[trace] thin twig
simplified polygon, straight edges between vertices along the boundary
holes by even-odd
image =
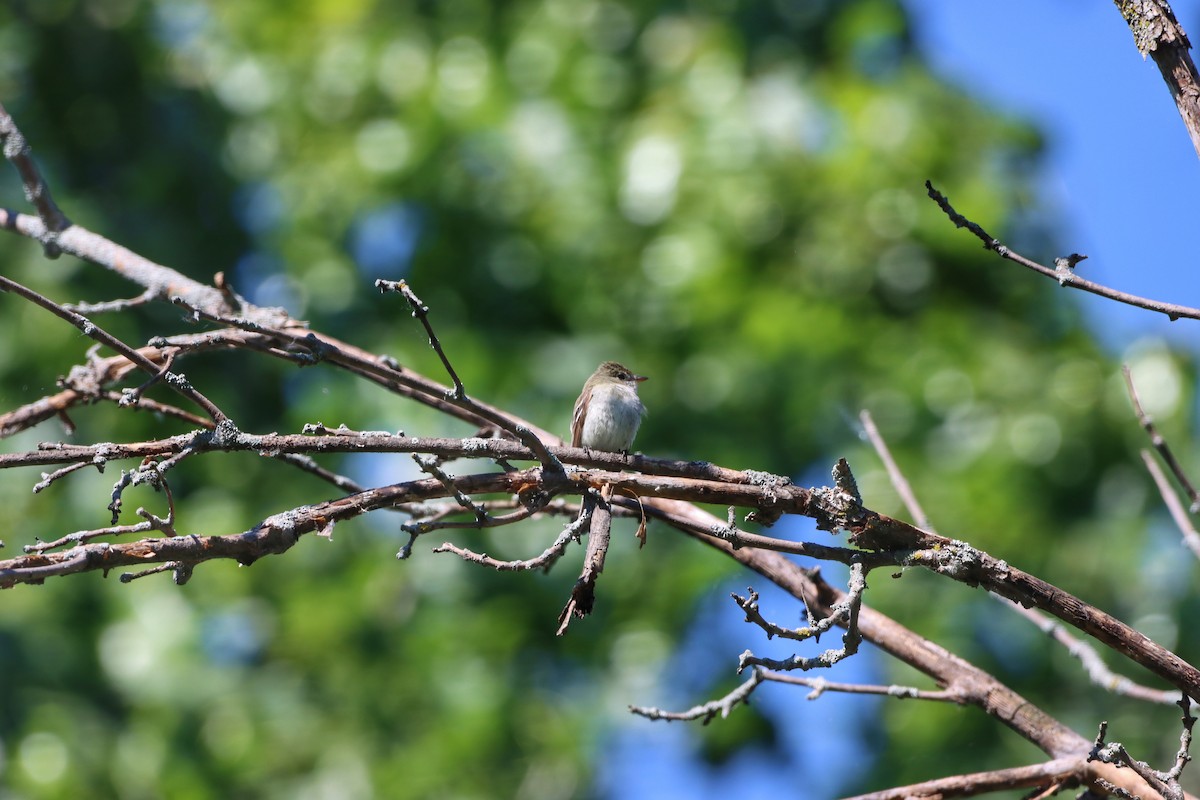
[[[482,529],[510,525],[531,518],[542,510],[540,504],[521,505],[511,501],[474,502],[486,516],[482,520],[478,518],[471,521],[444,519],[415,518],[405,523],[401,528],[406,532],[422,535],[438,530]],[[517,505],[516,509],[507,514],[497,515],[490,513],[488,509],[500,507],[510,507]],[[452,509],[462,514],[462,508]],[[446,515],[444,510],[441,515]]]
[[[957,227],[966,228],[984,243],[984,247],[995,252],[1001,257],[1014,262],[1054,280],[1063,286],[1089,292],[1122,303],[1164,314],[1173,321],[1181,318],[1200,319],[1200,309],[1153,300],[1126,293],[1079,277],[1069,265],[1082,257],[1075,256],[1062,258],[1062,267],[1051,268],[1027,258],[1011,250],[997,239],[988,234],[982,227],[958,213],[950,204],[947,198],[934,188],[930,181],[926,181],[925,185],[930,196]]]
[[[63,304],[64,308],[84,315],[93,314],[121,312],[144,305],[159,298],[156,292],[148,289],[135,297],[101,302],[83,302]]]
[[[829,681],[823,677],[806,677],[767,670],[761,670],[763,680],[808,687],[812,689],[805,699],[816,700],[826,691],[852,694],[880,695],[900,699],[915,699],[942,702],[963,703],[965,698],[962,692],[944,690],[940,691],[920,690],[914,687],[898,685],[873,685],[841,683]]]
[[[115,351],[152,376],[158,376],[160,366],[107,332],[87,318],[67,309],[32,290],[4,276],[0,276],[0,291],[12,292],[30,301],[69,322],[86,335]],[[227,421],[228,417],[206,397],[192,386],[181,374],[167,372],[166,377],[167,385],[202,408],[217,423]]]
[[[1098,727],[1098,733],[1087,759],[1129,768],[1143,779],[1166,800],[1182,800],[1184,794],[1177,781],[1165,779],[1164,774],[1155,770],[1147,763],[1133,758],[1121,742],[1105,743],[1108,725],[1107,721],[1102,721]],[[1122,790],[1115,792],[1119,796],[1132,798],[1132,795]]]
[[[127,388],[121,391],[118,406],[138,406],[144,392],[160,381],[169,374],[177,353],[165,353],[162,366],[144,382],[137,387]]]
[[[196,427],[211,428],[215,427],[215,423],[211,420],[175,406],[142,396],[138,396],[135,403],[122,402],[128,396],[123,392],[105,392],[99,396],[105,400],[111,401],[121,407],[137,411],[144,411],[180,420]]]
[[[527,501],[511,513],[495,516],[488,512],[489,504],[485,502],[476,502],[458,487],[453,478],[438,465],[438,459],[430,455],[416,453],[411,456],[422,471],[439,480],[448,490],[461,511],[465,510],[474,516],[473,522],[436,520],[417,516],[402,525],[402,529],[410,534],[423,535],[434,530],[455,528],[462,529],[481,529],[509,525],[529,518],[538,512],[549,498],[544,493],[534,498],[533,493],[526,497]],[[448,514],[448,510],[439,510],[436,516],[443,517]]]
[[[1170,770],[1164,773],[1160,773],[1160,777],[1169,783],[1177,783],[1184,769],[1191,759],[1190,753],[1193,731],[1196,719],[1190,712],[1191,702],[1187,695],[1183,694],[1177,703],[1181,709],[1182,714],[1181,721],[1180,746],[1176,754],[1176,762]]]
[[[420,300],[404,280],[393,282],[380,280],[375,283],[379,289],[389,288],[400,293],[409,303],[413,310],[412,314],[423,325],[428,337],[428,343],[438,356],[454,385],[453,398],[459,400],[466,399],[466,393],[462,382],[446,354],[428,319],[429,307]]]
[[[1182,536],[1184,542],[1196,558],[1200,560],[1200,535],[1192,524],[1190,516],[1159,465],[1148,451],[1142,449],[1141,454],[1145,467],[1150,474],[1167,508]]]
[[[102,472],[104,467],[104,461],[81,461],[63,467],[51,473],[42,473],[42,480],[35,484],[32,491],[35,494],[39,493],[50,487],[55,481],[68,475],[78,470],[89,466],[93,466],[97,467],[98,471]]]
[[[629,706],[629,712],[654,720],[679,721],[687,721],[699,719],[706,725],[717,717],[726,718],[737,705],[746,703],[748,698],[763,680],[763,670],[754,669],[749,678],[732,691],[720,698],[694,707],[681,712],[670,712],[652,707]]]
[[[140,578],[168,571],[174,571],[174,582],[178,585],[184,584],[191,575],[191,566],[180,562],[167,562],[157,566],[133,573],[123,573],[120,577],[121,583],[128,583]]]
[[[795,670],[806,671],[817,668],[827,668],[855,654],[862,640],[857,623],[863,595],[866,588],[865,571],[861,564],[852,564],[846,596],[833,607],[828,619],[844,626],[843,647],[838,649],[829,649],[815,657],[802,657],[797,655],[781,660],[758,657],[747,651],[740,656],[738,669],[739,673],[750,666],[786,671]],[[763,629],[770,635],[781,630],[778,626]],[[747,621],[758,623],[748,614]]]
[[[815,621],[806,628],[784,628],[764,618],[759,609],[759,595],[752,587],[748,587],[748,598],[731,592],[731,596],[746,615],[746,621],[758,625],[766,633],[768,638],[777,637],[799,641],[814,638],[818,639],[824,632],[845,621],[845,616],[834,615]]]
[[[160,527],[161,520],[154,519],[158,521],[147,520],[136,524],[112,526],[90,530],[77,531],[63,536],[52,541],[40,541],[24,546],[23,550],[27,553],[45,553],[69,546],[73,547],[103,537],[114,537],[147,533]]]
[[[165,475],[168,468],[162,467],[166,462],[158,462],[151,458],[146,458],[138,468],[131,470],[122,470],[121,476],[114,486],[111,495],[111,501],[108,507],[112,514],[112,520],[111,525],[116,525],[123,505],[123,495],[126,488],[143,484],[147,484],[156,490],[161,488],[165,490],[171,507],[170,513],[173,517],[173,500]]]
[[[477,504],[458,487],[450,476],[439,467],[435,458],[424,454],[413,454],[412,458],[421,470],[441,481],[458,504],[464,509],[474,514],[476,519],[476,527],[483,528],[489,525],[489,516],[486,510]]]
[[[919,503],[910,485],[899,468],[868,410],[862,409],[859,416],[864,432],[884,465],[893,486],[918,527],[931,531],[935,531],[928,517]]]
[[[565,527],[553,543],[541,554],[533,558],[525,560],[502,561],[483,554],[464,549],[447,542],[433,549],[434,553],[448,552],[457,555],[462,559],[501,571],[516,571],[549,570],[563,555],[572,541],[579,541],[583,527],[587,525],[590,519],[590,515],[580,517]]]
[[[135,513],[146,521],[132,525],[117,525],[91,530],[78,531],[48,542],[39,541],[23,548],[25,553],[45,553],[69,545],[73,546],[103,537],[145,533],[153,530],[157,530],[172,536],[177,534],[174,528],[175,512],[174,499],[168,483],[162,479],[162,486],[166,494],[168,503],[168,514],[166,518],[161,518],[142,507],[137,508]]]
[[[44,233],[39,239],[48,258],[56,258],[63,252],[57,243],[58,235],[72,224],[54,202],[49,188],[32,157],[30,147],[6,109],[0,103],[0,146],[6,159],[13,163],[21,178],[26,197],[35,208],[44,226]]]
[[[1087,641],[1072,635],[1062,623],[1033,609],[1025,607],[1013,600],[989,593],[990,597],[1024,618],[1064,648],[1069,655],[1079,661],[1092,683],[1110,693],[1157,704],[1168,705],[1177,702],[1178,691],[1156,689],[1143,685],[1115,672],[1106,665],[1099,652]]]
[[[1159,432],[1152,418],[1144,411],[1128,365],[1122,365],[1122,371],[1135,414],[1140,425],[1147,434],[1152,445],[1162,458],[1186,493],[1191,503],[1191,512],[1196,513],[1200,508],[1200,496],[1190,481],[1166,440]]]
[[[1043,800],[1060,791],[1078,786],[1082,783],[1087,771],[1081,759],[1072,756],[1040,764],[960,775],[854,796],[845,800],[909,800],[913,798],[944,798],[977,796],[984,793],[1011,790],[1024,787],[1043,790],[1034,795],[1024,795],[1031,800]]]
[[[490,407],[479,404],[467,396],[462,382],[447,356],[428,319],[429,308],[418,298],[405,281],[391,281],[380,279],[374,283],[383,292],[392,291],[400,293],[410,304],[413,314],[421,323],[427,332],[429,344],[439,357],[455,387],[445,396],[451,403],[467,408],[484,419],[513,435],[533,452],[542,466],[548,470],[561,472],[564,468],[559,460],[530,428],[515,422],[505,414],[495,412]]]

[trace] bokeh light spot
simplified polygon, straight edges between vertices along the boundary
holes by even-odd
[[[428,82],[431,58],[428,45],[421,40],[406,37],[394,40],[385,47],[378,61],[375,79],[378,88],[394,100],[408,99],[424,88]]]
[[[439,50],[437,57],[438,102],[443,111],[451,114],[468,110],[482,101],[486,95],[489,81],[490,67],[487,51],[479,41],[471,37],[461,36],[447,41]]]
[[[355,149],[359,162],[370,172],[385,174],[398,172],[408,164],[412,151],[412,141],[407,129],[400,123],[391,119],[378,119],[366,122],[360,129],[355,141]]]
[[[1175,412],[1180,402],[1182,390],[1182,380],[1177,367],[1169,354],[1159,348],[1157,344],[1148,344],[1144,342],[1130,349],[1140,352],[1128,359],[1133,380],[1143,407],[1150,414],[1168,415]]]
[[[639,139],[627,153],[620,199],[622,211],[629,220],[639,224],[648,225],[659,221],[669,213],[675,202],[677,185],[683,169],[682,155],[676,142],[664,135],[652,134]]]
[[[263,111],[272,103],[281,88],[278,80],[261,60],[250,57],[246,57],[236,61],[220,72],[213,87],[217,97],[225,107],[236,114],[249,115]]]
[[[1032,413],[1021,416],[1012,423],[1009,430],[1009,442],[1015,456],[1025,462],[1036,465],[1048,463],[1058,453],[1062,440],[1061,427],[1055,418],[1047,414],[1039,413]]]
[[[415,210],[402,203],[392,203],[368,211],[358,219],[351,232],[350,250],[355,261],[361,270],[370,277],[380,277],[394,279],[406,274],[417,245],[421,228],[418,215]]]
[[[19,761],[23,770],[37,783],[46,784],[57,782],[65,773],[69,763],[69,753],[63,741],[58,735],[49,732],[42,731],[29,734],[21,742],[19,748]]]

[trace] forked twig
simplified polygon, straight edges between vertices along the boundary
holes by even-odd
[[[13,292],[69,322],[86,335],[115,351],[153,377],[160,377],[161,366],[127,345],[82,315],[69,310],[38,293],[4,276],[0,276],[0,291]],[[165,372],[165,381],[172,389],[197,404],[217,423],[228,421],[228,417],[212,402],[189,383],[183,375]]]
[[[701,704],[680,712],[671,712],[652,707],[628,706],[630,712],[653,720],[686,721],[700,719],[705,726],[717,717],[726,718],[737,705],[748,702],[748,698],[764,679],[764,670],[756,668],[751,673],[750,677],[729,693],[718,699]]]

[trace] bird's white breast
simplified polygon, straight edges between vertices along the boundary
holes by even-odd
[[[622,385],[607,385],[593,389],[582,431],[581,442],[584,447],[613,452],[629,451],[640,424],[645,408],[634,390]]]

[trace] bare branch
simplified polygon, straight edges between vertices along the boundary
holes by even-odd
[[[478,458],[495,460],[534,461],[536,457],[520,443],[503,439],[471,437],[463,438],[418,437],[401,434],[330,429],[317,425],[304,428],[312,434],[253,434],[235,430],[226,432],[217,439],[197,440],[205,431],[142,442],[122,444],[102,443],[83,445],[50,442],[40,444],[37,450],[15,453],[0,453],[0,469],[25,466],[45,466],[97,459],[109,460],[171,456],[202,445],[207,451],[254,452],[273,457],[283,454],[307,454],[367,452],[428,453],[444,458]],[[709,485],[727,487],[743,499],[749,498],[765,507],[804,501],[811,496],[809,490],[782,484],[763,484],[757,472],[734,470],[703,462],[660,459],[580,448],[556,447],[553,452],[564,462],[575,465],[621,470],[634,470],[639,474],[669,476],[700,481],[698,491]],[[619,473],[603,472],[583,485],[591,485],[601,477]]]
[[[120,312],[141,306],[158,299],[157,294],[151,290],[147,290],[133,298],[99,302],[84,302],[63,304],[64,308],[84,315],[93,314]]]
[[[1200,670],[1103,612],[1041,580],[958,541],[939,536],[853,504],[842,490],[814,490],[757,481],[755,474],[687,462],[674,462],[608,453],[589,453],[581,449],[561,448],[556,450],[571,462],[607,463],[652,472],[704,474],[743,482],[598,471],[568,471],[562,476],[535,470],[460,478],[460,488],[469,493],[486,491],[516,494],[534,487],[551,495],[596,484],[611,484],[615,492],[631,492],[643,498],[649,514],[661,513],[664,501],[675,499],[769,510],[773,513],[795,513],[812,517],[824,528],[849,530],[854,544],[877,552],[856,556],[865,565],[898,564],[923,567],[971,585],[978,585],[1027,606],[1037,606],[1086,632],[1194,696],[1200,696]],[[445,455],[519,458],[524,451],[519,444],[500,440],[426,440],[389,436],[377,440],[347,441],[347,437],[258,436],[219,427],[215,430],[136,445],[48,445],[45,450],[0,456],[0,467],[60,463],[178,453],[190,448],[202,451],[217,449],[280,452],[343,452],[374,449],[400,452],[421,450]],[[810,546],[764,538],[774,549],[812,553]],[[707,539],[727,525],[715,520],[689,532]],[[394,502],[411,502],[413,498],[397,498]]]
[[[919,503],[910,485],[892,456],[869,411],[863,408],[859,415],[863,430],[884,465],[890,480],[917,526],[931,531],[935,530],[928,517]]]
[[[1138,684],[1126,677],[1115,673],[1107,667],[1094,647],[1084,641],[1070,635],[1062,625],[1008,598],[992,593],[991,597],[1025,618],[1047,635],[1066,648],[1068,654],[1080,661],[1092,682],[1110,692],[1160,704],[1175,703],[1175,692],[1154,689]],[[924,513],[902,472],[892,458],[884,440],[875,427],[868,412],[863,411],[859,418],[863,420],[865,430],[886,468],[893,485],[916,520],[922,518]],[[933,527],[922,525],[931,532]]]
[[[183,585],[190,579],[192,572],[192,566],[179,562],[167,562],[160,565],[133,573],[123,573],[120,577],[121,583],[129,583],[137,579],[168,571],[173,572],[173,580],[178,585]]]
[[[759,594],[749,586],[747,598],[734,593],[730,595],[747,616],[745,621],[758,625],[766,634],[768,639],[777,637],[800,641],[812,638],[818,639],[822,634],[838,624],[845,624],[847,620],[845,614],[835,613],[815,622],[816,623],[806,628],[790,629],[781,627],[765,619],[759,610]]]
[[[4,107],[0,104],[0,146],[6,159],[13,163],[21,178],[27,200],[35,207],[43,225],[43,233],[38,239],[43,245],[45,255],[49,258],[57,258],[62,252],[57,243],[57,237],[72,224],[53,201],[49,188],[32,158],[31,149],[13,120]]]
[[[856,653],[863,638],[858,629],[858,619],[861,607],[862,596],[866,589],[865,572],[860,564],[851,565],[851,572],[846,596],[831,607],[828,619],[844,627],[843,648],[829,649],[815,657],[803,657],[795,655],[787,659],[779,660],[753,656],[748,650],[739,657],[738,672],[742,671],[748,666],[763,667],[774,670],[797,670],[806,671],[818,668],[827,668]],[[805,629],[801,631],[787,631],[763,620],[755,608],[754,615],[747,611],[747,621],[763,624],[768,636],[777,634],[799,639],[817,636],[822,630]]]
[[[100,399],[112,402],[120,407],[128,408],[134,411],[145,411],[160,415],[177,419],[195,427],[211,428],[215,427],[215,423],[209,419],[168,404],[141,395],[137,396],[135,402],[128,402],[130,396],[124,392],[106,392],[99,395]],[[140,392],[146,385],[131,391]]]
[[[426,331],[431,348],[436,352],[454,384],[454,389],[445,396],[453,403],[468,409],[513,435],[535,453],[539,462],[548,470],[562,471],[562,465],[531,428],[515,422],[506,415],[493,412],[490,408],[477,404],[467,396],[464,386],[448,358],[428,319],[428,308],[403,280],[397,282],[380,279],[374,283],[381,291],[392,291],[400,293],[410,304],[413,316],[419,320]]]
[[[1175,765],[1168,772],[1159,774],[1168,783],[1178,782],[1184,769],[1191,759],[1190,748],[1192,741],[1193,730],[1196,720],[1190,713],[1191,702],[1187,695],[1183,695],[1178,702],[1182,712],[1181,723],[1180,746],[1177,752]]]
[[[590,520],[590,514],[581,516],[565,527],[551,546],[538,556],[528,560],[502,561],[490,557],[485,554],[475,553],[447,542],[433,549],[434,553],[450,552],[466,560],[500,571],[515,571],[548,570],[561,558],[572,541],[579,541],[583,529]]]
[[[1183,793],[1176,780],[1166,780],[1163,774],[1156,771],[1146,763],[1132,758],[1124,746],[1120,742],[1105,743],[1108,725],[1107,721],[1102,721],[1091,752],[1088,757],[1088,761],[1097,761],[1130,769],[1144,780],[1166,800],[1182,800]],[[1133,800],[1134,795],[1116,786],[1110,786],[1111,790],[1119,796]]]
[[[1195,149],[1200,156],[1200,76],[1190,54],[1190,42],[1166,0],[1120,0],[1116,4],[1132,31],[1137,48],[1144,58],[1149,55],[1153,59],[1170,90]]]
[[[453,398],[461,400],[466,398],[466,392],[462,382],[454,369],[428,319],[429,308],[415,294],[405,281],[392,281],[380,279],[375,282],[376,287],[383,292],[391,291],[399,293],[408,301],[413,310],[411,315],[418,320],[426,330],[429,345],[438,356],[451,379],[454,385]]]
[[[1200,496],[1185,473],[1165,439],[1159,432],[1151,417],[1144,411],[1128,365],[1122,365],[1122,371],[1133,407],[1139,423],[1146,432],[1152,445],[1162,458],[1189,497],[1193,513],[1200,509]]]
[[[445,507],[440,509],[432,516],[423,516],[416,509],[406,509],[414,518],[401,526],[404,531],[418,535],[422,535],[436,530],[459,529],[482,529],[509,525],[531,518],[542,510],[544,498],[533,498],[533,493],[529,493],[522,498],[532,502],[519,503],[515,501],[489,501],[479,502],[471,501],[483,515],[482,520],[478,517],[470,521],[444,519],[454,513],[462,514],[462,507]],[[517,510],[498,516],[490,513],[489,509],[504,508],[513,509]]]
[[[50,487],[55,481],[68,475],[80,469],[90,466],[94,466],[101,472],[103,472],[105,461],[85,461],[73,463],[54,471],[53,473],[42,473],[42,480],[33,486],[33,494],[39,493]]]
[[[1184,542],[1192,552],[1194,556],[1200,559],[1200,535],[1192,524],[1190,517],[1161,468],[1148,451],[1142,450],[1141,455],[1145,466],[1155,483],[1164,502],[1176,525],[1181,532]]]
[[[1163,302],[1141,297],[1116,290],[1079,277],[1069,265],[1073,258],[1064,258],[1061,267],[1051,268],[1029,259],[1013,251],[989,234],[980,226],[958,213],[950,204],[947,198],[934,188],[930,181],[926,181],[925,185],[930,196],[957,227],[966,228],[983,242],[985,249],[994,251],[1001,257],[1014,262],[1054,280],[1062,286],[1089,292],[1122,303],[1164,314],[1173,321],[1181,318],[1200,319],[1200,309]]]
[[[604,566],[610,540],[612,515],[611,506],[613,490],[611,485],[605,485],[593,503],[585,503],[584,508],[589,518],[589,531],[582,572],[572,589],[568,602],[559,615],[556,634],[560,636],[565,633],[573,617],[582,618],[590,614],[594,606],[596,584]]]
[[[1088,642],[1073,636],[1058,620],[1047,618],[1032,608],[1027,608],[1012,600],[993,594],[991,596],[1014,612],[1024,617],[1044,634],[1051,638],[1066,649],[1067,653],[1081,663],[1091,682],[1108,692],[1158,704],[1169,705],[1177,702],[1178,691],[1156,689],[1145,686],[1113,671],[1105,664],[1098,651]]]
[[[880,695],[900,699],[916,699],[963,704],[968,700],[961,691],[936,691],[920,690],[914,687],[895,685],[884,686],[840,683],[830,681],[823,677],[806,677],[762,669],[762,680],[808,687],[812,689],[805,699],[815,700],[827,691],[852,694]]]
[[[966,797],[1009,789],[1026,788],[1045,788],[1045,792],[1037,794],[1038,798],[1048,797],[1053,793],[1081,785],[1088,771],[1080,758],[1061,758],[1041,764],[956,776],[856,796],[846,800],[909,800],[913,798],[939,798]]]
[[[448,474],[438,466],[436,459],[431,456],[413,453],[412,457],[422,471],[433,476],[445,486],[457,503],[464,509],[474,514],[476,522],[474,527],[487,527],[490,521],[486,510],[465,494]]]
[[[48,577],[152,563],[178,562],[189,567],[214,559],[232,559],[246,566],[263,557],[287,552],[303,534],[325,529],[328,525],[397,504],[444,496],[448,490],[434,478],[375,489],[273,515],[243,533],[226,535],[183,535],[124,543],[99,543],[81,544],[63,552],[37,553],[0,561],[0,589],[22,583],[39,583]],[[500,491],[507,475],[475,476],[475,490]]]
[[[718,716],[725,719],[737,705],[747,702],[749,696],[763,680],[763,670],[757,668],[751,671],[750,677],[735,689],[721,698],[702,704],[681,712],[670,712],[652,707],[629,706],[629,712],[654,720],[685,721],[700,719],[706,725]]]
[[[76,224],[61,231],[54,240],[63,253],[75,256],[114,272],[151,292],[156,299],[165,300],[171,297],[182,297],[190,306],[204,308],[218,314],[229,312],[228,295],[212,287],[200,283],[172,269],[156,263]],[[48,228],[39,217],[11,212],[0,207],[0,228],[41,242],[46,238]],[[258,308],[239,298],[241,302],[237,310],[245,316],[279,324],[287,323],[288,317],[282,309]]]
[[[175,391],[199,405],[217,423],[229,421],[227,416],[209,400],[192,386],[183,375],[167,371],[160,375],[161,365],[155,363],[107,332],[85,317],[69,310],[26,287],[4,276],[0,276],[0,291],[13,292],[69,322],[85,334],[115,351],[155,378],[165,376],[167,384]]]

